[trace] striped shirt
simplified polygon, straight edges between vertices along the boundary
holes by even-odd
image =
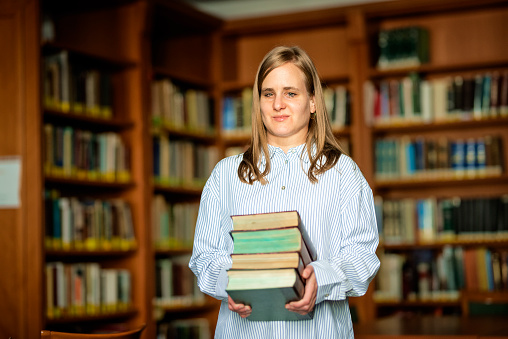
[[[307,175],[310,162],[304,144],[291,149],[286,154],[282,149],[269,145],[271,170],[267,176],[268,184],[262,185],[257,181],[252,185],[242,183],[236,174],[243,155],[227,157],[217,164],[203,189],[195,233],[193,252],[189,266],[197,277],[199,288],[205,293],[222,301],[214,338],[256,339],[265,338],[349,338],[354,339],[351,317],[347,297],[364,295],[380,264],[375,252],[378,244],[378,236],[372,192],[361,171],[350,157],[341,155],[335,167],[318,177],[318,183],[311,183]],[[313,320],[291,321],[250,321],[229,310],[227,303],[227,271],[232,263],[230,255],[233,251],[233,241],[229,233],[232,229],[231,215],[275,212],[297,210],[317,252],[317,260],[312,263],[318,286],[314,316]]]

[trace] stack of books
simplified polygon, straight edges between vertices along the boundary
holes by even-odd
[[[305,283],[301,276],[304,269],[307,265],[316,259],[316,252],[304,227],[297,211],[279,212],[232,216],[233,226],[231,233],[234,243],[234,250],[231,256],[233,262],[228,274],[229,279],[227,292],[236,303],[243,303],[252,307],[252,313],[247,319],[255,321],[298,320],[312,319],[313,314],[302,315],[286,310],[285,305],[289,302],[299,300],[304,296]]]

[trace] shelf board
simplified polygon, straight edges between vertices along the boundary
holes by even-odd
[[[460,300],[426,300],[424,301],[420,300],[410,301],[406,300],[402,300],[398,301],[394,300],[395,301],[375,301],[375,305],[378,307],[393,307],[397,308],[404,307],[460,307]]]
[[[410,189],[427,188],[430,186],[439,186],[441,187],[446,186],[448,187],[470,185],[470,186],[479,185],[491,185],[508,184],[508,174],[504,174],[495,176],[477,177],[448,178],[448,176],[443,178],[419,178],[392,180],[376,180],[374,185],[376,190],[397,189]]]
[[[154,184],[154,191],[155,193],[178,194],[190,196],[200,196],[202,192],[202,187],[198,187],[178,186],[168,186],[156,184],[155,186]]]
[[[206,143],[214,143],[217,138],[217,133],[213,132],[210,132],[194,130],[177,128],[161,126],[151,126],[151,134],[154,135],[167,134],[171,137],[181,139],[191,139],[195,141],[200,141]]]
[[[504,67],[508,67],[508,60],[490,60],[490,61],[474,63],[459,63],[443,65],[439,65],[425,64],[415,67],[381,70],[374,68],[368,70],[369,78],[377,79],[389,77],[396,77],[407,76],[407,74],[411,72],[424,73],[448,73],[462,71],[485,70]]]
[[[154,307],[166,313],[182,313],[201,312],[209,310],[214,308],[218,305],[216,303],[207,301],[207,302],[191,304],[189,305],[184,305],[164,306],[158,305]]]
[[[69,52],[71,58],[87,59],[87,63],[94,64],[100,66],[119,70],[123,68],[130,68],[135,67],[139,64],[136,60],[132,60],[118,57],[113,57],[99,54],[87,51],[84,49],[77,48],[73,45],[69,45],[57,42],[47,42],[42,45],[42,51],[43,55],[47,55],[60,52],[65,50]]]
[[[411,243],[389,244],[380,244],[379,247],[385,250],[396,251],[409,251],[427,249],[441,249],[445,245],[457,247],[465,247],[469,246],[474,247],[482,246],[487,247],[508,247],[508,235],[500,235],[496,234],[488,235],[476,234],[478,235],[471,235],[467,239],[466,237],[462,238],[459,236],[454,239],[445,240],[443,239],[432,242]]]
[[[377,136],[380,136],[388,134],[401,134],[412,133],[433,132],[437,130],[441,131],[454,130],[462,130],[466,128],[491,127],[508,126],[508,117],[500,117],[496,118],[477,119],[441,121],[437,121],[429,123],[419,122],[412,122],[397,124],[393,124],[379,125],[372,127],[372,133]]]
[[[56,318],[47,318],[46,323],[48,325],[65,324],[82,323],[89,322],[104,321],[116,319],[129,318],[134,316],[138,313],[138,309],[132,308],[125,311],[110,313],[106,313],[94,315],[70,316],[64,316]]]
[[[152,79],[169,77],[173,81],[179,83],[183,83],[205,88],[209,88],[213,87],[213,83],[209,80],[205,79],[202,77],[198,77],[192,76],[162,67],[152,67]]]
[[[125,189],[129,189],[135,186],[134,182],[131,181],[127,182],[111,182],[96,180],[84,180],[75,178],[61,177],[50,176],[46,175],[44,178],[46,184],[56,185],[71,186],[77,186],[91,188]]]
[[[155,249],[155,256],[159,257],[160,256],[165,256],[163,257],[169,256],[188,255],[192,253],[192,247],[188,248],[172,249]]]
[[[134,127],[134,122],[130,121],[123,121],[115,118],[109,119],[94,117],[75,113],[71,111],[69,112],[63,112],[46,108],[43,110],[44,114],[44,123],[51,123],[61,125],[69,125],[83,129],[87,129],[95,131],[121,131],[130,129]]]
[[[229,81],[225,81],[221,83],[220,91],[225,92],[230,92],[241,91],[245,88],[253,88],[253,82],[249,82]]]
[[[65,250],[61,250],[49,249],[45,250],[45,254],[47,258],[70,258],[88,258],[105,257],[109,259],[112,257],[122,257],[130,255],[136,252],[136,248],[125,250]]]

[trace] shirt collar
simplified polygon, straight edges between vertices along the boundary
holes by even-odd
[[[291,154],[297,154],[301,159],[304,163],[308,163],[310,160],[307,153],[306,149],[306,145],[305,143],[298,146],[296,146],[288,150],[288,155]],[[284,151],[279,147],[273,146],[269,144],[268,145],[269,155],[270,159],[274,159],[272,158],[277,154],[284,154]],[[262,153],[261,164],[266,165],[266,161],[264,155]],[[316,147],[314,145],[312,148],[313,153],[317,152],[316,151]]]

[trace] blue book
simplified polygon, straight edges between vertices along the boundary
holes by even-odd
[[[465,167],[464,165],[465,163],[465,145],[464,141],[459,139],[451,142],[451,168],[457,173],[459,173],[463,171]]]

